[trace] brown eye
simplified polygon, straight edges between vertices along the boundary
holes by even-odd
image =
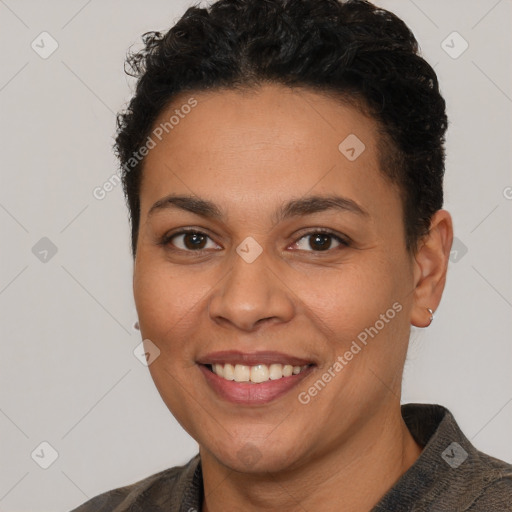
[[[314,250],[319,250],[321,251],[329,249],[331,246],[332,240],[332,236],[320,233],[309,236],[309,246]]]
[[[181,232],[169,237],[168,242],[179,249],[186,251],[197,251],[207,249],[216,249],[221,248],[211,240],[206,234],[199,232]]]
[[[338,236],[333,233],[323,232],[312,232],[301,237],[298,241],[293,244],[294,248],[299,250],[313,252],[327,251],[333,249],[350,245]]]
[[[186,248],[191,250],[198,249],[203,249],[206,243],[207,237],[204,235],[197,233],[189,233],[184,236],[183,241]]]

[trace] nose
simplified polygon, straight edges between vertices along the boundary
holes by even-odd
[[[252,331],[265,324],[290,322],[295,313],[295,309],[290,290],[278,276],[277,272],[271,268],[267,257],[264,252],[255,261],[248,263],[235,253],[231,270],[214,291],[210,297],[209,306],[209,314],[211,319],[218,324],[230,325],[244,331]]]

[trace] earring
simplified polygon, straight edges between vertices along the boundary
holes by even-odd
[[[140,331],[140,328],[139,323],[140,322],[136,321],[133,326],[133,328]]]
[[[428,308],[426,308],[430,315],[429,324],[425,327],[429,327],[432,322],[434,318],[434,314],[432,309]]]

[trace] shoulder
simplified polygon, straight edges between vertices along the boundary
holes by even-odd
[[[410,432],[423,449],[419,457],[382,499],[372,511],[417,512],[487,512],[492,510],[512,512],[512,465],[478,450],[462,432],[450,411],[445,407],[435,404],[403,404],[402,409],[402,416]]]
[[[512,512],[512,465],[479,451],[475,451],[479,459],[478,470],[478,476],[475,475],[476,484],[472,502],[467,509],[468,512],[486,512],[491,510],[508,511]]]
[[[91,499],[70,512],[109,512],[140,511],[147,510],[150,505],[152,512],[174,511],[177,504],[181,503],[186,495],[190,498],[195,498],[190,495],[193,488],[198,488],[198,475],[200,475],[200,461],[198,454],[186,464],[166,469],[136,482],[122,487],[110,490]]]

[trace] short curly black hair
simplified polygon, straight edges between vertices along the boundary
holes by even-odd
[[[417,41],[405,23],[392,13],[361,0],[219,0],[205,8],[192,6],[167,33],[153,31],[143,35],[144,49],[128,56],[126,72],[138,79],[135,93],[126,110],[118,114],[115,150],[121,165],[121,177],[130,215],[132,239],[132,254],[135,259],[140,217],[140,187],[144,158],[134,162],[133,156],[145,142],[158,116],[180,92],[190,91],[253,88],[270,83],[322,92],[356,104],[376,121],[380,131],[379,152],[381,172],[399,187],[402,199],[407,250],[415,251],[419,240],[428,232],[432,215],[443,205],[444,146],[447,123],[445,105],[434,70],[420,55]]]

